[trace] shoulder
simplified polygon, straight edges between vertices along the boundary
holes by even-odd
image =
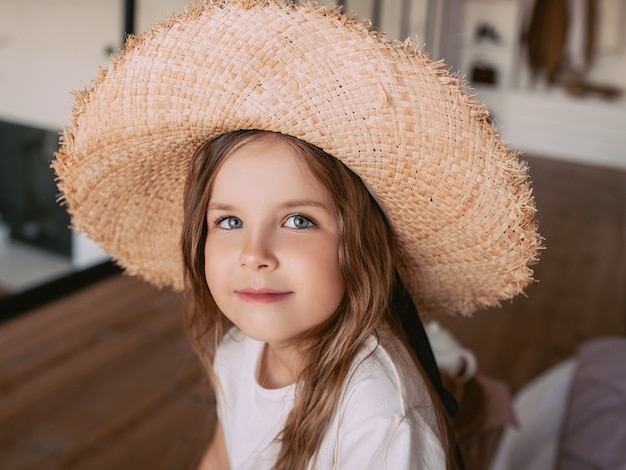
[[[441,468],[441,462],[445,462],[434,415],[433,406],[425,384],[417,368],[399,340],[385,332],[369,339],[355,359],[327,442],[328,447],[320,455],[333,454],[332,461],[338,464],[336,468],[356,468],[351,465],[358,461],[362,466],[357,468]]]
[[[374,411],[389,416],[405,416],[408,411],[418,406],[432,407],[427,388],[421,373],[399,339],[387,331],[383,331],[369,338],[355,358],[346,382],[345,399],[349,402],[369,403]]]

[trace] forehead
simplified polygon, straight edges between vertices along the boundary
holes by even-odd
[[[310,197],[314,195],[318,198],[331,199],[326,189],[318,179],[305,160],[310,157],[282,138],[272,135],[260,135],[246,141],[230,152],[216,174],[211,198],[222,196],[244,196],[249,198],[259,193],[271,191],[278,196],[283,195],[287,197]]]

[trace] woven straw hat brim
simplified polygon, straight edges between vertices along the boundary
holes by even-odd
[[[535,208],[525,165],[504,144],[488,120],[487,111],[468,95],[461,82],[408,43],[392,42],[356,18],[343,16],[334,8],[286,5],[275,1],[228,0],[196,6],[137,37],[130,38],[124,50],[94,82],[92,88],[77,94],[72,123],[65,129],[54,166],[62,194],[77,230],[84,232],[113,256],[130,274],[136,274],[157,285],[184,288],[180,243],[183,191],[191,157],[203,141],[236,129],[259,129],[289,134],[315,145],[344,162],[366,182],[385,208],[403,250],[401,273],[421,313],[469,313],[517,295],[532,280],[531,264],[535,261],[540,243],[534,220]]]

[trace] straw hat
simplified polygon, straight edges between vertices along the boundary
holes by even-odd
[[[503,143],[488,120],[488,112],[465,91],[464,84],[407,42],[392,41],[353,16],[342,16],[337,9],[310,5],[296,6],[273,0],[224,0],[188,7],[185,13],[128,40],[125,48],[95,80],[91,89],[77,94],[72,123],[65,129],[54,166],[63,198],[73,218],[74,227],[100,244],[129,274],[136,274],[157,285],[183,289],[183,275],[179,241],[181,231],[183,190],[192,154],[206,140],[236,129],[259,129],[289,134],[315,145],[344,162],[366,182],[387,211],[403,251],[400,271],[421,313],[469,313],[517,295],[531,280],[530,264],[535,260],[540,243],[533,217],[535,209],[525,166]]]

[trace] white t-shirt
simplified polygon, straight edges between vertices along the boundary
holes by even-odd
[[[395,337],[388,333],[380,333],[379,338],[371,337],[354,360],[343,396],[320,447],[314,468],[322,470],[337,469],[395,469],[445,469],[445,457],[438,434],[434,412],[422,378],[415,369],[411,359]],[[233,470],[262,470],[274,467],[281,444],[276,441],[293,406],[295,385],[274,389],[262,388],[257,381],[257,368],[262,354],[264,343],[250,339],[234,328],[224,339],[216,355],[215,368],[221,389],[218,401],[218,416],[223,429],[228,456]]]

